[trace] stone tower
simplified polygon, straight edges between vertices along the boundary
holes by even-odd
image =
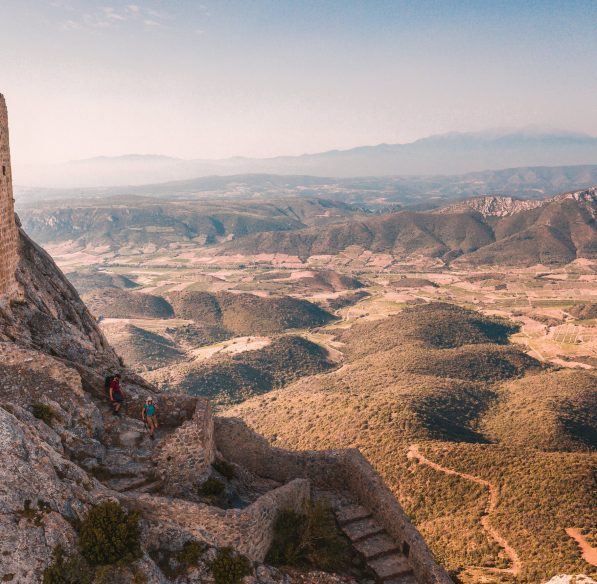
[[[15,219],[9,144],[8,117],[4,96],[0,93],[0,297],[11,295],[16,289],[17,285],[15,274],[18,258],[18,231]]]

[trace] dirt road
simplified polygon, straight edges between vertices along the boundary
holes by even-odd
[[[567,528],[566,533],[571,537],[576,540],[581,550],[583,559],[588,563],[594,566],[597,566],[597,548],[590,545],[579,529],[575,528]]]
[[[497,529],[492,526],[490,522],[490,516],[497,506],[498,496],[498,490],[494,485],[487,481],[469,474],[459,472],[440,465],[431,461],[421,453],[417,444],[412,444],[409,448],[406,456],[410,459],[416,459],[420,464],[424,464],[432,468],[437,471],[452,475],[456,475],[481,485],[488,489],[488,500],[485,508],[485,512],[480,521],[482,526],[493,539],[503,548],[510,559],[512,568],[500,570],[499,571],[509,573],[516,576],[520,573],[521,566],[521,562],[517,553]],[[491,568],[492,570],[497,571],[497,569]]]

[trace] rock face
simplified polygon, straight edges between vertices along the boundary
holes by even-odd
[[[439,213],[447,213],[464,212],[469,209],[476,211],[485,217],[504,217],[513,215],[548,205],[555,202],[574,201],[578,203],[582,206],[593,211],[593,206],[597,201],[597,187],[593,187],[588,189],[560,194],[550,198],[542,200],[536,200],[520,199],[509,196],[494,195],[470,198],[460,203],[439,209]]]
[[[527,200],[518,199],[508,196],[484,196],[469,199],[461,203],[446,207],[440,210],[441,213],[446,213],[463,212],[469,209],[476,211],[485,217],[503,217],[539,207],[543,205],[545,201]]]

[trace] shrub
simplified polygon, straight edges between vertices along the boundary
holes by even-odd
[[[79,543],[82,554],[88,562],[94,565],[103,565],[116,563],[127,564],[141,557],[140,538],[141,536],[137,512],[128,513],[117,503],[109,501],[92,508],[82,522],[79,537]]]
[[[148,577],[139,569],[132,569],[121,566],[109,565],[98,567],[95,572],[95,579],[93,580],[93,584],[121,584],[126,582],[128,584],[148,584]]]
[[[351,569],[351,549],[346,539],[340,532],[337,526],[333,512],[330,508],[321,504],[313,504],[308,507],[306,514],[299,514],[291,510],[283,511],[279,516],[274,527],[274,538],[266,559],[269,564],[301,567],[309,567],[321,570],[342,572]]]
[[[59,545],[54,548],[52,562],[44,571],[42,580],[43,584],[91,584],[94,579],[94,571],[80,555],[66,556],[62,547]]]
[[[198,565],[202,554],[209,548],[203,543],[192,540],[185,542],[181,550],[174,552],[164,549],[157,549],[150,551],[150,555],[156,564],[157,564],[164,575],[173,580],[184,574],[190,567]]]
[[[238,584],[242,578],[251,574],[251,565],[248,559],[242,555],[235,555],[231,548],[224,547],[219,549],[216,558],[210,564],[210,568],[214,576],[215,584]]]
[[[225,486],[223,482],[217,479],[210,477],[200,485],[199,490],[199,494],[203,496],[218,496],[222,494],[225,490]]]
[[[49,426],[50,426],[55,416],[55,412],[51,407],[47,405],[42,403],[37,402],[32,404],[32,412],[35,417],[45,422]]]
[[[195,541],[186,541],[182,549],[176,556],[177,561],[186,568],[192,566],[197,565],[202,554],[206,551],[207,547],[205,544]]]
[[[235,472],[234,468],[231,464],[224,460],[217,460],[211,465],[215,470],[225,478],[228,480],[232,480],[235,476]]]

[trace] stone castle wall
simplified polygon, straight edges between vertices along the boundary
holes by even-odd
[[[263,495],[245,509],[223,509],[205,504],[159,496],[121,494],[121,500],[130,508],[137,510],[151,522],[159,523],[163,522],[176,524],[198,540],[217,547],[228,546],[245,555],[253,561],[263,562],[273,540],[275,523],[281,511],[292,510],[298,513],[303,512],[310,498],[310,486],[308,480],[296,479]]]
[[[162,441],[156,454],[157,471],[163,483],[163,491],[170,496],[183,496],[190,490],[196,489],[204,478],[215,458],[214,429],[214,423],[209,400],[205,398],[199,398],[196,402],[195,411],[193,417],[186,421]]]
[[[17,285],[15,274],[18,258],[18,229],[15,221],[12,182],[11,166],[9,145],[8,116],[4,97],[0,93],[0,297],[10,296],[15,292]]]
[[[218,449],[227,460],[241,465],[257,475],[283,482],[299,478],[308,479],[313,485],[328,489],[349,490],[361,505],[370,510],[377,520],[401,547],[408,552],[409,561],[419,582],[434,584],[453,584],[447,573],[435,560],[427,545],[418,531],[413,525],[397,500],[374,469],[357,449],[297,452],[274,448],[261,436],[252,431],[241,419],[217,417],[215,421],[215,433]]]

